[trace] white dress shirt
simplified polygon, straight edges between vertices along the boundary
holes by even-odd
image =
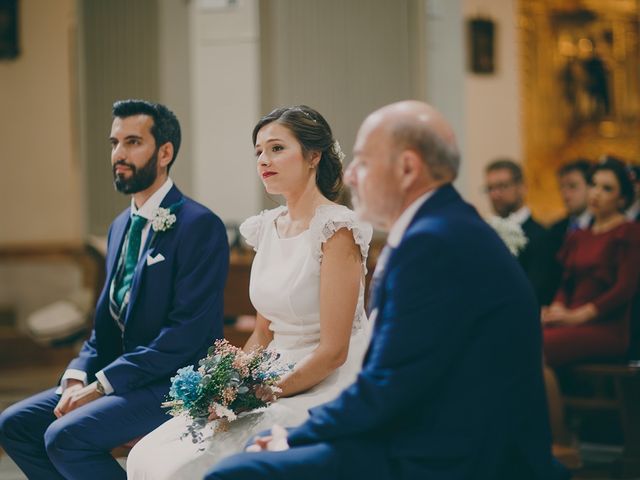
[[[427,192],[419,197],[406,208],[394,223],[389,232],[387,239],[387,244],[393,248],[397,247],[402,239],[406,230],[410,224],[418,210],[435,192],[437,190],[432,190]]]
[[[583,230],[589,228],[593,218],[591,213],[586,209],[584,212],[576,217],[574,217],[570,220],[580,229]]]
[[[523,206],[518,210],[510,214],[507,218],[507,220],[511,220],[521,226],[531,217],[531,211],[527,206]]]
[[[382,275],[389,257],[390,248],[396,248],[400,243],[406,231],[418,210],[437,190],[432,190],[422,195],[413,202],[405,209],[392,226],[387,237],[386,245],[377,260],[376,266],[373,275],[373,280]],[[371,311],[369,319],[369,335],[373,330],[377,318],[378,312],[377,308]]]
[[[636,200],[629,208],[626,212],[626,217],[631,221],[635,221],[635,220],[638,216],[640,213],[640,200]]]

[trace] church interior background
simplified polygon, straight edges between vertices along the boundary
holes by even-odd
[[[640,164],[640,0],[0,0],[0,167],[0,388],[0,409],[29,394],[53,384],[87,331],[92,306],[104,274],[101,260],[108,224],[129,201],[112,188],[108,140],[112,101],[123,98],[143,98],[167,104],[175,111],[183,127],[183,146],[171,176],[183,191],[219,214],[227,224],[233,248],[232,272],[225,296],[230,335],[240,341],[244,333],[232,321],[240,315],[251,314],[246,283],[251,258],[237,237],[237,225],[245,218],[273,205],[278,200],[265,196],[256,176],[250,133],[258,118],[276,106],[305,103],[318,109],[328,119],[348,158],[359,124],[370,111],[393,101],[409,98],[427,100],[443,112],[455,128],[463,154],[463,167],[455,186],[484,215],[491,213],[483,187],[485,165],[499,156],[513,158],[524,165],[532,213],[548,224],[563,215],[555,174],[558,167],[576,157],[598,158],[609,153]],[[609,462],[620,454],[621,443],[613,434],[613,441],[592,447],[593,468],[584,471],[584,478],[610,478]],[[23,478],[4,454],[0,453],[0,480]],[[613,414],[607,421],[620,422]]]

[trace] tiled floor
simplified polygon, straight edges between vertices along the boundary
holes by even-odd
[[[28,479],[19,469],[15,464],[5,453],[0,456],[0,480],[23,480]],[[125,465],[125,459],[119,459],[124,469]]]
[[[0,370],[0,411],[9,405],[27,396],[55,385],[60,374],[64,367],[56,365],[48,367],[24,367]],[[0,480],[22,480],[26,478],[6,454],[3,451],[0,455]]]
[[[0,457],[0,480],[23,480],[27,478],[17,467],[5,454]]]

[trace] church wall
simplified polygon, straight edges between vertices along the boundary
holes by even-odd
[[[465,20],[472,16],[480,15],[491,18],[496,24],[495,61],[496,69],[493,74],[474,74],[467,71],[464,82],[465,94],[465,116],[464,114],[466,177],[465,197],[483,213],[489,213],[490,209],[486,194],[482,191],[484,183],[484,169],[490,162],[498,157],[509,157],[521,163],[523,152],[521,130],[522,117],[520,91],[517,25],[517,0],[464,0],[463,13]]]
[[[81,190],[82,169],[76,149],[75,109],[77,100],[75,74],[76,48],[75,36],[76,22],[75,0],[25,0],[20,2],[19,22],[20,54],[16,60],[0,60],[0,112],[2,119],[0,134],[2,172],[0,176],[0,202],[2,209],[0,224],[0,245],[49,242],[72,243],[79,242],[82,237]]]

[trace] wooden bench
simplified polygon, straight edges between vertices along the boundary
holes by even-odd
[[[575,378],[583,378],[592,382],[596,387],[594,394],[590,396],[564,395],[564,403],[567,408],[579,410],[603,410],[616,411],[619,416],[623,437],[623,450],[622,457],[613,466],[614,472],[618,478],[628,478],[640,475],[640,362],[635,361],[626,363],[595,364],[583,364],[570,367],[568,373]]]
[[[618,416],[623,442],[623,452],[621,458],[612,465],[612,473],[618,478],[640,477],[640,289],[636,294],[631,308],[630,325],[630,344],[626,360],[621,360],[585,362],[561,369],[563,378],[578,384],[583,380],[592,389],[587,393],[569,389],[562,394],[562,403],[564,407],[577,413],[586,413],[590,411],[615,412]],[[555,376],[549,381],[547,371],[545,377],[548,394],[552,398],[560,393]],[[564,416],[562,411],[556,421],[564,422]],[[557,430],[562,431],[563,427],[556,425]],[[549,406],[553,409],[553,400]]]

